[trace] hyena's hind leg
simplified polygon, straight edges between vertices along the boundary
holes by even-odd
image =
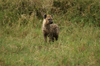
[[[58,39],[58,35],[55,36],[56,42]]]
[[[49,38],[49,42],[52,42],[50,41],[54,42],[54,38],[53,35],[50,35]]]
[[[56,42],[58,40],[59,34],[59,27],[56,27],[56,33],[54,35]]]

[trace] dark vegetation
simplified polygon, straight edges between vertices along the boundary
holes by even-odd
[[[10,1],[2,0],[1,3],[0,8],[1,16],[2,20],[1,18],[1,23],[2,25],[7,24],[8,24],[8,21],[11,20],[11,24],[14,23],[16,23],[16,19],[17,21],[18,19],[22,14],[26,14],[31,15],[33,13],[35,13],[35,17],[36,16],[41,19],[42,19],[43,14],[48,13],[50,14],[63,15],[63,19],[64,18],[69,21],[73,22],[82,23],[80,22],[84,23],[93,24],[96,26],[100,26],[100,4],[99,0],[83,0],[85,1],[77,0],[61,0],[63,1],[57,0],[53,0],[52,3],[49,4],[53,4],[48,7],[50,8],[46,7],[46,9],[45,6],[46,6],[50,3],[48,3],[45,5],[44,5],[43,1],[30,0],[28,1],[29,0],[13,1],[12,2]]]

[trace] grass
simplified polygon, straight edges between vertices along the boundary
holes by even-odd
[[[44,43],[44,41],[42,33],[41,28],[37,28],[29,27],[27,26],[23,28],[19,28],[19,31],[17,26],[16,30],[9,27],[5,27],[8,28],[8,29],[1,28],[5,30],[1,30],[0,33],[1,31],[0,36],[0,65],[3,66],[52,66],[87,66],[99,66],[100,64],[100,33],[99,27],[89,26],[87,26],[81,27],[80,24],[70,24],[72,25],[61,27],[60,33],[59,40],[54,42],[55,43]],[[10,31],[10,30],[13,32],[7,33],[6,34],[7,30]]]
[[[38,1],[40,0],[33,0],[35,1],[29,0],[30,1],[26,0],[17,1],[19,0],[13,1],[14,0],[9,0],[7,1],[3,0],[1,1],[0,2],[0,66],[100,66],[100,28],[99,17],[100,12],[99,9],[99,1],[97,0],[96,1],[92,0],[83,1],[73,0],[68,1],[68,0],[64,1],[66,0],[58,1],[60,0],[47,0],[49,1],[44,0]],[[54,13],[54,23],[58,24],[58,25],[60,28],[60,32],[58,41],[53,42],[49,43],[50,42],[45,43],[43,37],[42,31],[41,28],[42,24],[42,20],[41,15],[45,13],[44,12],[48,14]]]

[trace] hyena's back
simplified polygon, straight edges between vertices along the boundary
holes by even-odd
[[[59,33],[59,28],[57,24],[50,24],[50,35],[53,35],[51,36],[56,38],[57,41]]]

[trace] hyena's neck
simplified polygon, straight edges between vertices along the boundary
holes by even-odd
[[[44,18],[43,23],[42,29],[44,30],[48,30],[47,29],[49,30],[50,29],[50,25],[48,25],[46,24],[46,20]]]

